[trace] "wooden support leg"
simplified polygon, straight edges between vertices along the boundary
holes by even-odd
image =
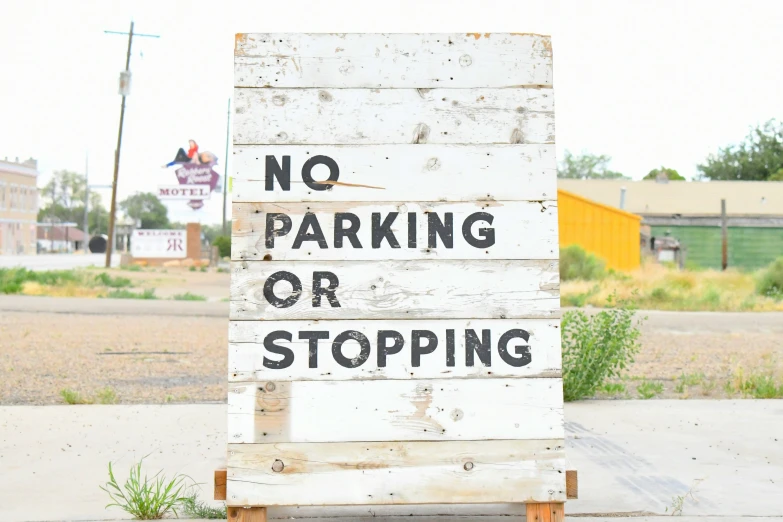
[[[537,504],[526,504],[527,522],[564,522],[564,503],[539,503]]]
[[[228,507],[227,512],[228,518],[227,522],[267,522],[267,511],[266,507],[252,507],[248,508],[238,507]]]

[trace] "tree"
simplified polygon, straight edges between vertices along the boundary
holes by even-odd
[[[54,171],[52,178],[41,190],[41,195],[43,206],[39,209],[38,220],[52,222],[73,222],[82,223],[84,211],[84,198],[86,186],[86,180],[84,175],[66,170]]]
[[[88,222],[89,232],[93,235],[104,234],[108,234],[108,229],[109,211],[103,206],[101,195],[92,191],[89,196],[90,200],[90,208],[88,214]]]
[[[697,165],[702,179],[717,180],[738,180],[763,181],[778,179],[778,173],[783,167],[783,124],[773,119],[762,125],[752,129],[743,142],[737,145],[732,145],[719,149],[718,153],[709,155],[704,164]]]
[[[666,168],[662,166],[660,168],[651,170],[643,179],[648,180],[656,180],[660,174],[664,174],[668,180],[674,181],[685,180],[685,178],[681,175],[674,169]]]
[[[558,177],[572,179],[630,179],[622,174],[608,169],[608,164],[611,160],[611,157],[607,155],[595,155],[587,153],[583,153],[578,156],[574,155],[569,151],[565,151],[563,160],[558,168]]]
[[[137,221],[141,221],[141,229],[162,229],[169,228],[168,209],[158,198],[154,193],[137,193],[120,202],[120,207],[127,216]]]

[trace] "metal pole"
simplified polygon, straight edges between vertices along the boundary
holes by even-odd
[[[728,266],[728,230],[727,223],[726,204],[726,200],[722,198],[721,203],[721,216],[722,238],[722,270],[726,270]]]
[[[115,160],[112,187],[112,193],[110,209],[108,232],[108,240],[106,254],[105,267],[110,269],[111,263],[111,258],[113,247],[116,206],[116,198],[119,166],[122,136],[126,98],[124,93],[122,97],[120,118],[117,145],[115,152]],[[129,33],[125,69],[125,71],[129,71],[134,24],[131,20]]]
[[[88,165],[88,155],[86,152],[85,159],[85,191],[84,214],[83,222],[84,234],[83,249],[87,254],[87,245],[89,237],[88,229],[89,197]]]
[[[223,195],[223,212],[222,229],[223,235],[227,235],[226,224],[227,198],[228,186],[229,186],[228,179],[228,158],[230,131],[231,100],[229,97],[228,101],[227,122],[226,143],[224,165]]]

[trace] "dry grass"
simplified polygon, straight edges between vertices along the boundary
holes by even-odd
[[[641,309],[687,311],[783,311],[783,301],[756,294],[757,275],[731,270],[724,272],[711,270],[703,271],[682,271],[654,263],[648,263],[630,274],[616,274],[597,281],[566,281],[561,284],[561,297],[563,306],[605,306],[609,295],[616,294],[617,300],[633,303]]]
[[[22,294],[32,296],[69,297],[85,297],[90,298],[101,297],[106,294],[106,290],[93,287],[89,287],[74,283],[69,283],[62,285],[45,285],[35,282],[25,282],[22,289]]]

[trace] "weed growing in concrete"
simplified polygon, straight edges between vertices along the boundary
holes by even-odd
[[[208,299],[203,296],[190,293],[191,292],[185,292],[187,293],[174,295],[171,299],[181,301],[205,301]]]
[[[97,393],[97,399],[100,404],[116,404],[117,400],[117,396],[115,391],[111,388],[107,387]]]
[[[111,462],[108,466],[109,481],[100,488],[108,494],[111,501],[106,507],[118,507],[140,520],[151,520],[162,519],[171,512],[178,517],[177,509],[189,498],[185,495],[187,481],[193,482],[189,477],[177,474],[169,481],[160,471],[149,479],[146,474],[142,476],[142,465],[144,457],[138,463],[131,467],[129,475],[123,486],[119,485],[114,475]]]
[[[644,381],[637,386],[636,391],[641,399],[650,399],[664,392],[664,388],[663,384],[659,382]]]
[[[571,401],[593,396],[599,388],[611,378],[616,377],[632,363],[635,355],[640,349],[640,337],[639,322],[635,321],[635,310],[621,305],[615,308],[613,298],[609,298],[608,308],[592,316],[587,315],[581,311],[569,311],[564,314],[562,320],[562,347],[564,400]]]
[[[88,404],[90,403],[87,399],[83,397],[77,392],[73,390],[68,389],[64,389],[60,391],[60,395],[63,399],[66,404],[75,405]]]
[[[182,510],[184,515],[189,518],[198,519],[221,519],[225,520],[227,517],[226,507],[224,503],[222,507],[217,508],[210,506],[198,498],[198,492],[195,488],[191,488],[182,503]]]

